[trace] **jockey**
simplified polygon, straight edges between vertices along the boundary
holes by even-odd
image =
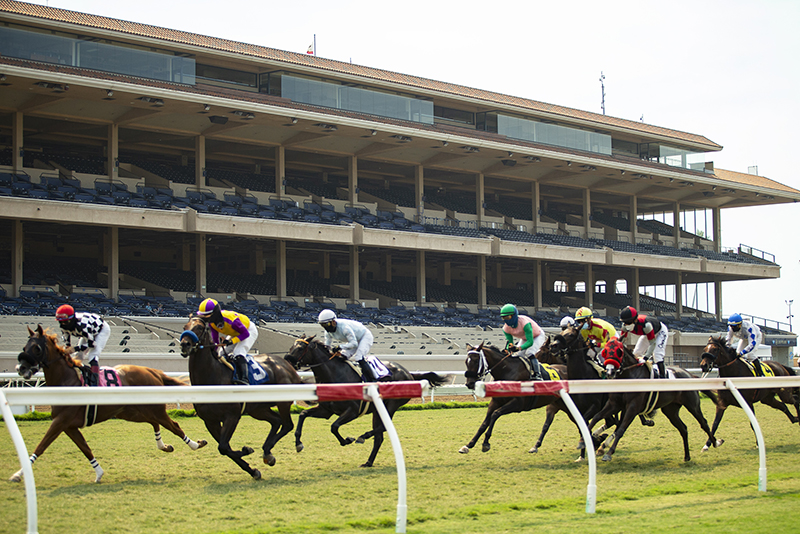
[[[507,351],[512,347],[516,347],[517,351],[513,352],[514,356],[525,355],[530,359],[535,380],[543,380],[542,371],[536,355],[547,339],[547,335],[535,321],[526,315],[520,315],[516,307],[512,304],[506,304],[501,308],[500,315],[504,323],[503,330],[507,342],[505,347]]]
[[[97,386],[99,382],[99,357],[110,336],[110,327],[99,314],[87,313],[76,313],[72,305],[64,304],[57,309],[56,318],[64,335],[66,346],[71,346],[71,336],[80,337],[79,345],[73,351],[81,354],[81,359],[88,358],[91,374],[89,380],[89,386]]]
[[[571,326],[574,327],[575,325],[575,320],[570,316],[566,316],[561,319],[560,324],[562,331]]]
[[[668,378],[664,362],[664,358],[668,339],[668,329],[665,323],[652,316],[639,315],[633,307],[629,306],[620,311],[620,319],[623,323],[620,339],[624,341],[630,333],[640,336],[633,350],[634,355],[638,357],[648,359],[652,357],[659,370],[660,378]]]
[[[728,318],[728,330],[726,340],[726,345],[731,347],[734,336],[739,339],[738,346],[736,350],[738,356],[743,357],[752,363],[757,376],[764,376],[758,357],[755,353],[755,351],[761,342],[762,336],[760,328],[755,324],[749,321],[743,320],[741,314],[735,313]]]
[[[254,345],[258,337],[258,331],[256,326],[248,317],[243,314],[228,310],[223,310],[216,300],[209,298],[200,303],[197,315],[206,319],[211,327],[210,331],[213,343],[219,346],[218,353],[223,356],[235,366],[237,377],[233,384],[249,385],[248,372],[247,353]]]
[[[382,376],[377,379],[382,381],[390,379],[390,374],[384,365],[376,357],[368,355],[374,339],[370,330],[359,321],[337,318],[336,313],[329,309],[323,309],[318,316],[318,322],[325,331],[324,344],[330,348],[332,353],[340,353],[350,361],[357,362],[366,382],[376,382],[376,375],[370,362],[377,367]],[[337,346],[332,344],[337,341]]]
[[[593,313],[591,309],[587,307],[582,307],[577,310],[575,317],[575,327],[579,329],[581,335],[586,342],[597,347],[590,350],[590,356],[595,357],[611,338],[616,337],[617,333],[615,327],[606,321],[599,319],[593,317]]]

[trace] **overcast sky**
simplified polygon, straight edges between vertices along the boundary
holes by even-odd
[[[302,2],[175,0],[120,2],[104,0],[49,0],[36,3],[302,53],[316,40],[318,56],[483,89],[594,112],[601,112],[600,72],[604,72],[606,114],[702,135],[725,147],[721,152],[707,155],[716,167],[746,173],[749,166],[758,166],[759,174],[800,190],[799,155],[792,130],[800,124],[800,31],[800,3],[795,0],[633,1],[462,1],[456,2],[407,0],[400,3],[306,0]],[[736,247],[741,243],[772,253],[782,268],[780,280],[723,284],[723,313],[738,311],[785,323],[790,310],[785,301],[793,299],[794,331],[800,323],[800,204],[775,207],[722,210],[723,247]]]

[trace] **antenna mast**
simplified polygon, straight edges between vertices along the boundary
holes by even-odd
[[[601,70],[601,75],[599,80],[601,84],[601,107],[603,115],[607,114],[606,113],[605,104],[605,98],[604,83],[605,77],[602,71]]]

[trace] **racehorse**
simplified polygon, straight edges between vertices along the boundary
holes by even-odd
[[[681,435],[684,447],[684,461],[688,462],[691,458],[689,449],[687,428],[681,419],[679,414],[681,407],[685,407],[692,414],[708,437],[710,443],[716,447],[722,445],[723,440],[717,440],[701,410],[699,391],[662,391],[660,392],[641,392],[612,394],[603,409],[593,417],[589,424],[589,430],[601,419],[607,415],[623,411],[622,420],[607,441],[614,441],[603,457],[603,461],[610,461],[620,440],[635,417],[640,414],[649,413],[659,408]],[[616,379],[651,379],[651,371],[646,362],[638,360],[628,348],[620,344],[615,349],[614,357],[620,364],[619,370],[609,365],[607,369],[610,377]],[[669,367],[677,379],[688,379],[695,378],[688,371],[677,367]],[[711,391],[703,391],[716,403],[717,395]]]
[[[205,446],[207,442],[203,440],[196,442],[187,437],[179,425],[167,415],[166,404],[148,405],[53,406],[51,425],[31,456],[32,464],[63,432],[75,443],[93,467],[96,477],[95,482],[99,483],[104,473],[80,431],[82,427],[103,422],[113,418],[136,422],[150,423],[154,430],[157,447],[164,452],[173,452],[175,448],[162,442],[160,430],[162,426],[183,440],[191,449],[196,450]],[[17,372],[27,380],[40,369],[44,372],[46,386],[82,386],[81,363],[73,358],[69,349],[57,345],[57,336],[49,332],[44,332],[40,323],[35,331],[28,328],[29,338],[18,358]],[[166,375],[161,370],[132,365],[121,365],[114,368],[119,377],[120,386],[186,386],[184,382]],[[19,482],[23,473],[21,469],[11,477],[10,481]],[[113,377],[113,371],[103,366],[100,373]]]
[[[749,364],[738,357],[735,349],[728,347],[722,338],[711,336],[703,351],[700,364],[702,372],[706,374],[714,367],[718,367],[719,377],[753,377],[754,373]],[[797,423],[800,419],[800,388],[765,388],[761,389],[745,389],[740,392],[752,411],[755,403],[760,402],[783,412],[789,419],[791,423]],[[740,406],[733,395],[729,390],[720,390],[718,400],[715,418],[711,430],[715,433],[728,406]],[[781,376],[796,376],[795,370],[774,361],[761,361],[762,366],[768,367],[776,377]],[[793,416],[787,407],[787,403],[793,405],[798,416]],[[709,444],[705,444],[704,451],[708,448]]]
[[[542,431],[536,444],[529,452],[537,452],[557,412],[562,409],[567,410],[560,398],[548,395],[537,395],[533,396],[507,397],[493,397],[490,402],[484,419],[477,432],[467,445],[461,447],[458,452],[465,454],[475,446],[481,435],[485,433],[482,449],[483,453],[491,449],[490,440],[496,420],[503,415],[528,411],[546,406],[546,417]],[[469,346],[466,361],[466,386],[470,389],[474,389],[475,383],[490,374],[496,380],[522,381],[531,379],[529,369],[521,359],[527,356],[514,357],[508,351],[502,350],[492,345],[482,343],[475,347]],[[550,356],[550,344],[549,339],[536,356],[544,364],[557,359]],[[557,374],[558,380],[565,378],[567,369],[565,365],[549,365]]]
[[[195,404],[195,410],[217,443],[219,453],[230,458],[242,469],[257,480],[261,478],[260,471],[251,467],[242,457],[254,453],[253,448],[246,446],[237,452],[231,448],[230,441],[242,416],[246,414],[256,419],[270,423],[271,429],[262,447],[264,464],[275,466],[276,460],[271,451],[275,444],[293,428],[290,412],[291,402],[279,402]],[[196,385],[232,385],[233,370],[216,355],[216,346],[211,342],[210,328],[206,319],[195,315],[190,318],[181,336],[181,356],[189,358],[189,369],[191,384]],[[257,362],[269,378],[269,384],[301,384],[301,379],[295,370],[281,358],[267,356],[258,358]],[[278,413],[271,409],[277,405]]]
[[[361,467],[372,467],[383,442],[385,429],[382,421],[372,402],[357,400],[346,400],[342,401],[323,402],[300,413],[295,434],[297,453],[304,449],[301,439],[303,424],[307,417],[327,419],[334,415],[338,416],[331,426],[331,432],[343,447],[354,442],[362,443],[370,437],[374,438],[372,450],[368,459]],[[316,383],[361,383],[361,378],[354,368],[343,358],[331,353],[323,343],[314,339],[313,335],[295,341],[285,359],[297,369],[308,367],[312,370]],[[395,362],[384,362],[390,373],[390,381],[411,381],[426,380],[433,386],[442,385],[447,379],[433,372],[421,373],[411,373]],[[373,413],[372,429],[356,439],[351,437],[343,438],[338,428],[367,413]],[[387,399],[384,403],[390,418],[402,406],[411,399]]]

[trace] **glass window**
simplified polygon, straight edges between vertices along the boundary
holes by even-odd
[[[256,88],[257,78],[256,74],[248,72],[201,64],[196,64],[196,77],[205,81],[243,89]]]

